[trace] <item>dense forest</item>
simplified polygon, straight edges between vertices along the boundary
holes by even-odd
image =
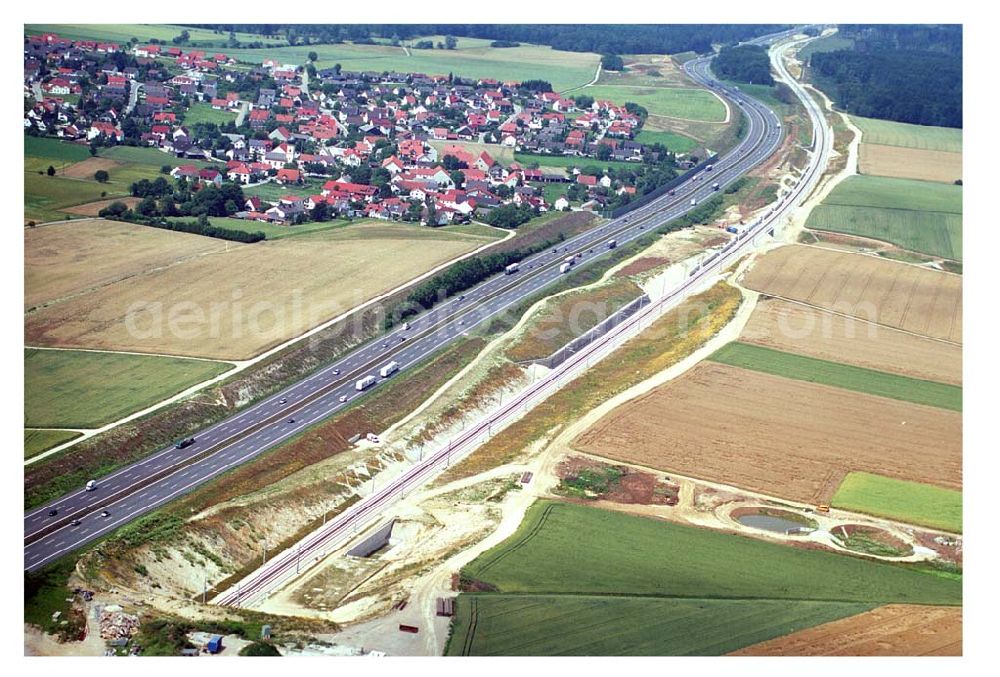
[[[957,24],[948,25],[932,24],[889,24],[857,25],[847,24],[838,26],[839,33],[843,37],[852,39],[855,44],[855,51],[872,52],[895,50],[936,52],[956,56],[962,56],[962,26]]]
[[[264,35],[268,38],[283,38],[293,44],[328,43],[363,40],[375,37],[393,40],[410,40],[417,37],[447,34],[451,36],[480,38],[511,43],[518,42],[548,45],[560,50],[609,54],[626,54],[647,53],[668,54],[692,51],[709,52],[713,43],[734,43],[787,28],[783,25],[759,24],[689,24],[667,25],[643,24],[613,25],[567,24],[191,24],[199,27],[223,32],[238,31]]]
[[[814,53],[810,59],[811,72],[818,85],[829,93],[841,109],[856,115],[924,125],[962,127],[962,26],[948,25],[877,25],[869,26],[849,25],[840,27],[841,34],[853,41],[852,49]]]
[[[733,47],[726,47],[721,50],[711,66],[713,71],[719,78],[744,83],[770,85],[775,84],[770,72],[770,61],[766,48],[756,45],[742,45]]]

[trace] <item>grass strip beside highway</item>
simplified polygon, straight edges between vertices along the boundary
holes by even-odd
[[[834,507],[900,520],[904,522],[923,525],[956,533],[962,533],[962,492],[922,483],[902,480],[864,472],[851,472],[846,476],[831,501]]]
[[[962,387],[883,372],[856,366],[809,357],[765,347],[733,341],[711,355],[709,359],[720,363],[789,378],[827,385],[894,399],[958,411],[962,410]]]

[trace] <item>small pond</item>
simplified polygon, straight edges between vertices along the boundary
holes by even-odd
[[[737,517],[737,521],[745,526],[751,527],[778,533],[786,534],[807,533],[814,530],[801,522],[776,516],[760,514],[747,514]]]

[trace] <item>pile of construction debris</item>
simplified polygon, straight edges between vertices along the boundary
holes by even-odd
[[[138,617],[124,612],[121,606],[115,605],[108,605],[102,609],[99,618],[100,634],[101,638],[106,640],[125,639],[130,638],[139,631],[139,621]]]

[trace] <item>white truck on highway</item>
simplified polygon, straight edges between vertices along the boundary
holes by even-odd
[[[91,480],[87,482],[85,489],[87,492],[96,490],[96,482],[95,480]]]
[[[505,274],[509,275],[516,273],[519,269],[519,263],[513,263],[505,267]]]
[[[696,206],[697,204],[697,199],[695,198],[691,198],[690,205],[692,206]]]
[[[380,369],[379,373],[381,377],[386,378],[396,372],[399,368],[399,363],[395,361],[391,361],[385,365]]]
[[[376,377],[369,375],[360,379],[356,382],[355,386],[357,391],[362,391],[376,383]]]
[[[559,271],[561,272],[559,273],[565,273],[571,270],[572,266],[571,263],[563,263],[560,267]]]

